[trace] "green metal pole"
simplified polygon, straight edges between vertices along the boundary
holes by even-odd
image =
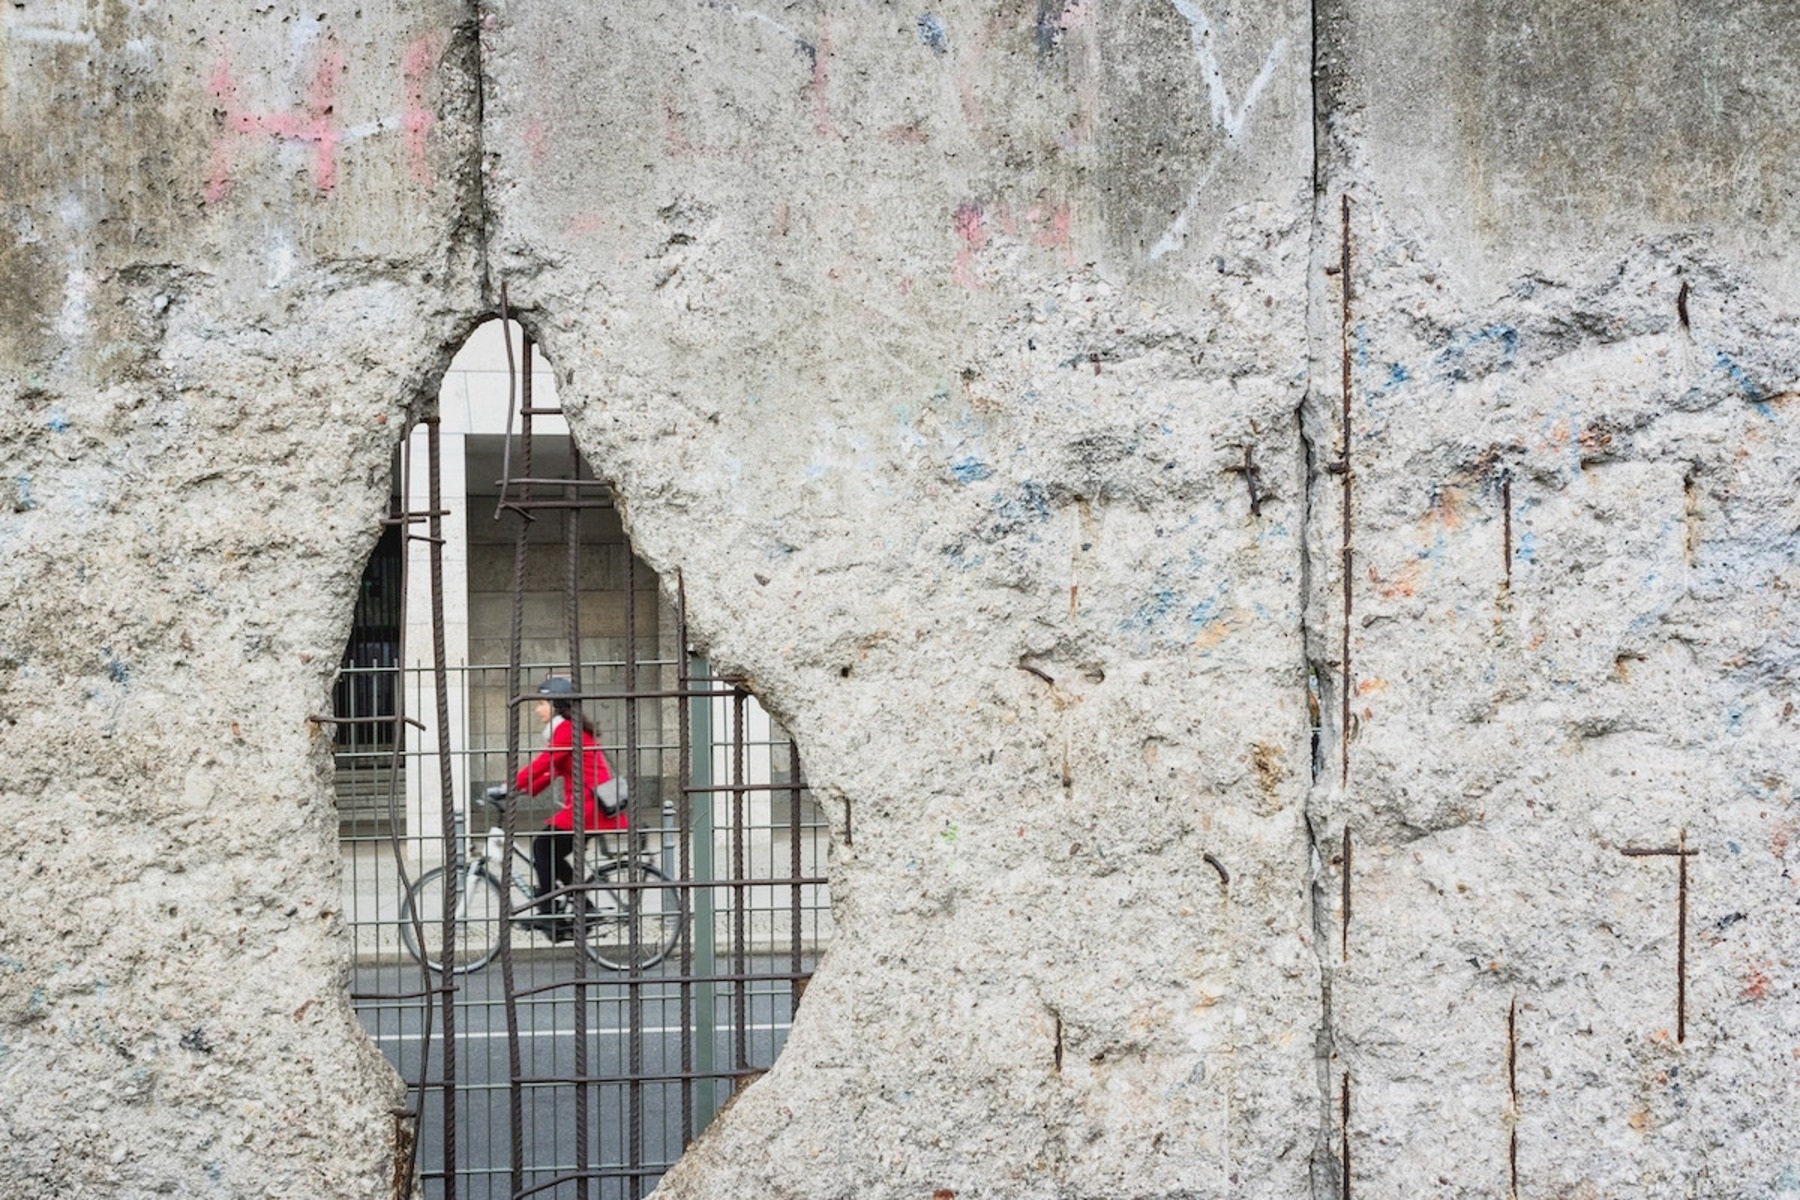
[[[689,1016],[695,1031],[695,1070],[704,1076],[715,1070],[717,985],[710,978],[716,974],[714,864],[714,744],[711,696],[696,696],[687,700],[691,707],[691,774],[694,791],[687,799],[692,805],[692,847],[694,882],[692,912],[693,973],[704,980],[694,987],[694,1010]],[[696,1128],[702,1131],[716,1115],[722,1101],[717,1079],[701,1078],[695,1088]],[[690,656],[690,678],[705,678],[710,672],[705,657]]]

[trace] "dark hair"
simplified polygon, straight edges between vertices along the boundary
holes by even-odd
[[[552,702],[556,715],[568,719],[572,719],[573,713],[573,706],[571,701],[555,698]],[[598,731],[590,715],[584,710],[581,719],[581,727],[585,734],[598,740]]]

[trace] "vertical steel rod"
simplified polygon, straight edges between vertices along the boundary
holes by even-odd
[[[1341,659],[1342,688],[1340,737],[1341,745],[1341,786],[1347,787],[1350,756],[1349,748],[1353,676],[1351,654],[1351,627],[1353,594],[1352,507],[1353,474],[1352,465],[1352,364],[1351,341],[1353,288],[1351,275],[1350,202],[1347,193],[1341,197],[1342,229],[1340,272],[1342,303],[1341,345],[1342,359],[1342,453],[1340,458],[1342,498],[1342,539],[1341,554],[1343,621]]]
[[[1517,1000],[1514,996],[1509,1008],[1507,1062],[1510,1110],[1509,1133],[1509,1167],[1510,1193],[1512,1200],[1518,1200],[1518,1134],[1519,1098],[1517,1076]]]
[[[1512,482],[1510,472],[1505,472],[1502,479],[1503,521],[1503,560],[1505,587],[1510,590],[1512,579],[1513,551],[1512,510]]]
[[[695,884],[690,894],[692,909],[691,978],[695,979],[689,1018],[695,1025],[694,1068],[701,1080],[696,1097],[695,1123],[702,1128],[711,1121],[723,1102],[717,1077],[718,984],[713,978],[717,973],[717,892],[712,882],[717,878],[716,862],[718,853],[716,819],[719,799],[715,758],[717,742],[714,693],[710,686],[698,688],[690,701],[693,727],[690,754],[694,791],[683,809],[690,814],[692,865],[686,878]],[[696,655],[689,660],[690,688],[711,675],[705,657]],[[685,632],[685,598],[683,594],[683,628]]]
[[[1685,828],[1681,830],[1677,856],[1679,865],[1678,886],[1678,950],[1677,1037],[1678,1043],[1685,1043],[1686,995],[1685,981],[1687,958],[1688,890],[1688,857],[1686,833]]]
[[[410,894],[412,882],[400,841],[401,824],[398,795],[402,771],[407,711],[405,670],[407,647],[406,602],[410,585],[410,539],[407,535],[410,491],[413,476],[411,438],[414,425],[410,421],[401,435],[399,497],[396,515],[401,533],[399,594],[402,598],[394,677],[394,713],[388,782],[389,836],[402,898]],[[409,1182],[417,1173],[418,1142],[417,1127],[423,1123],[435,1010],[431,998],[433,985],[432,974],[422,957],[419,965],[421,1004],[421,1043],[418,1080],[413,1089],[414,1135],[411,1142],[406,1174]],[[423,932],[425,914],[408,906],[416,945],[427,945]]]
[[[1348,948],[1348,937],[1352,911],[1352,841],[1350,825],[1346,823],[1343,833],[1341,857],[1341,960],[1347,962]]]
[[[509,878],[502,881],[500,949],[509,1064],[510,1190],[514,1196],[524,1189],[524,1075],[515,968],[512,952],[513,892]],[[516,697],[522,693],[523,589],[531,521],[525,511],[517,511],[511,595],[511,625],[506,689],[507,737],[504,781],[509,787],[518,775],[522,720]],[[515,398],[521,402],[520,445],[524,478],[531,478],[532,440],[531,365],[529,343],[522,347],[526,368],[519,379],[514,358],[506,288],[502,285],[502,327],[508,366],[508,433],[500,489],[503,502],[510,490],[511,419]],[[508,803],[502,811],[504,874],[512,875],[517,832],[517,803]],[[521,485],[521,499],[529,499],[530,484]],[[522,385],[515,395],[515,379]]]
[[[585,1081],[589,1076],[588,1017],[589,989],[584,948],[587,929],[586,911],[590,897],[586,891],[571,892],[574,917],[574,1067],[576,1078]],[[580,509],[572,506],[564,510],[565,554],[565,609],[569,642],[570,679],[575,694],[583,691],[579,611]],[[578,885],[586,880],[585,825],[586,796],[584,708],[578,698],[571,705],[571,803],[573,847],[573,879]],[[592,1155],[590,1102],[592,1083],[579,1082],[575,1094],[577,1200],[588,1200],[590,1192],[588,1174]],[[564,490],[569,500],[579,499],[582,462],[571,432],[568,448],[570,486]]]
[[[638,917],[646,903],[660,905],[668,899],[663,891],[628,889],[622,898],[627,910],[627,959],[629,966],[627,982],[628,1066],[631,1077],[627,1085],[628,1111],[627,1165],[631,1172],[628,1178],[629,1195],[635,1200],[643,1194],[644,1176],[638,1172],[644,1161],[643,1090],[642,1080],[644,1039],[642,971],[640,965],[640,925]],[[638,757],[636,617],[636,559],[628,544],[625,548],[626,628],[624,661],[625,689],[625,731],[624,778],[636,780]],[[644,811],[640,805],[632,815],[631,828],[625,840],[630,864],[639,861],[642,838],[637,819]],[[636,879],[628,865],[626,879]]]
[[[790,941],[790,970],[797,976],[801,970],[802,954],[802,886],[799,881],[804,876],[801,847],[801,770],[798,746],[789,736],[790,807],[789,820],[791,877],[794,881],[790,889],[791,936]],[[803,988],[802,981],[797,978],[791,984],[790,1022],[797,1011]]]
[[[687,695],[692,687],[686,635],[685,580],[677,574],[677,642],[675,651],[678,691],[684,695],[677,701],[677,742],[679,788],[676,805],[678,827],[678,879],[685,883],[693,878],[691,871],[693,807],[701,798],[692,790],[695,784],[692,712],[699,701]],[[676,891],[680,922],[678,935],[680,1036],[681,1139],[684,1150],[695,1137],[694,1099],[695,1048],[694,1043],[693,933],[690,918],[691,891],[685,886]]]
[[[443,542],[440,455],[440,419],[435,413],[426,419],[428,454],[429,515],[429,549],[434,693],[437,725],[442,828],[455,830],[457,813],[453,786],[443,599]],[[455,902],[458,889],[453,874],[461,846],[450,846],[446,861],[451,873],[444,891],[442,921],[442,985],[441,999],[444,1035],[443,1086],[444,1200],[455,1200],[458,1180],[456,1135],[457,1083],[455,1032]]]
[[[745,717],[748,693],[740,688],[733,693],[732,767],[733,937],[732,952],[733,972],[738,977],[733,986],[733,1018],[736,1049],[735,1066],[741,1073],[749,1070],[747,992],[747,918],[746,905],[748,900],[746,852],[747,833],[745,756],[746,748]],[[747,1076],[740,1074],[738,1078],[741,1087]]]
[[[1342,1200],[1352,1200],[1352,1166],[1350,1140],[1351,1096],[1351,1084],[1349,1071],[1342,1072],[1341,1111],[1341,1135],[1340,1150],[1342,1174],[1341,1188]]]

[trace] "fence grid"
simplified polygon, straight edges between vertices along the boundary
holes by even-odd
[[[510,662],[463,665],[446,661],[442,522],[460,500],[442,495],[436,419],[402,444],[399,497],[357,608],[379,616],[379,627],[353,633],[334,694],[336,775],[355,1006],[367,1031],[408,1083],[413,1162],[426,1197],[634,1199],[648,1192],[733,1093],[770,1067],[781,1050],[806,981],[832,933],[828,886],[829,829],[806,787],[798,749],[740,682],[710,675],[704,660],[688,657],[684,589],[676,582],[671,624],[644,644],[637,604],[642,566],[624,554],[622,654],[614,661],[582,662],[598,636],[583,616],[582,513],[610,506],[610,495],[570,445],[562,477],[534,477],[531,429],[532,407],[529,338],[515,432],[509,431],[496,514],[516,517]],[[575,721],[590,718],[611,773],[627,785],[626,829],[586,832],[577,814],[573,884],[536,895],[530,853],[561,788],[495,805],[485,795],[539,750],[552,727],[525,729],[539,679],[567,676]],[[546,565],[531,537],[550,542],[560,557],[569,657],[527,663],[521,634],[529,562],[534,605],[541,607]],[[415,441],[428,454],[429,497],[419,509],[412,465]],[[422,626],[392,600],[430,605]]]

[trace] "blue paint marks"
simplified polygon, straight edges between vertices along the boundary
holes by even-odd
[[[917,33],[920,41],[927,46],[939,57],[944,56],[948,51],[947,31],[943,21],[935,15],[927,13],[920,16],[916,22]]]
[[[942,553],[960,570],[965,572],[975,569],[985,561],[985,556],[979,553],[971,553],[964,543],[955,543],[942,546]]]
[[[1515,556],[1529,563],[1535,563],[1535,557],[1537,549],[1537,539],[1535,533],[1527,532],[1521,536],[1515,550]]]
[[[1225,618],[1229,589],[1227,582],[1219,581],[1210,596],[1195,599],[1168,582],[1174,578],[1174,572],[1166,566],[1158,573],[1162,582],[1120,625],[1120,632],[1141,638],[1144,643],[1186,644]],[[1192,575],[1182,575],[1182,580],[1189,579]]]
[[[48,415],[45,424],[53,433],[62,433],[67,431],[69,427],[69,422],[65,413],[59,408],[53,408]]]
[[[1039,521],[1049,520],[1048,496],[1043,486],[1034,481],[1028,480],[1021,484],[1019,491],[1018,506],[1027,516]]]
[[[1471,379],[1471,372],[1478,375],[1509,367],[1515,358],[1519,343],[1519,334],[1514,326],[1498,324],[1454,340],[1435,356],[1434,367],[1452,381],[1461,382]],[[1478,363],[1472,365],[1469,360],[1479,352],[1498,348],[1499,360],[1496,364]]]
[[[1727,845],[1731,854],[1736,855],[1741,854],[1741,846],[1734,841],[1728,841]],[[571,753],[572,755],[572,746]]]
[[[1741,733],[1743,728],[1744,712],[1742,708],[1734,707],[1727,712],[1727,727],[1729,732],[1734,735]]]
[[[1172,590],[1164,589],[1156,593],[1137,608],[1121,625],[1122,632],[1148,635],[1163,622],[1176,605],[1178,598]]]
[[[1388,378],[1384,386],[1384,390],[1391,391],[1410,380],[1410,375],[1405,366],[1399,363],[1390,363]]]
[[[987,464],[972,456],[966,456],[950,465],[951,476],[959,483],[966,484],[986,479],[993,474],[992,470]]]
[[[28,1012],[43,1012],[47,1007],[47,1001],[45,993],[41,987],[34,987],[28,1005]]]
[[[1217,621],[1220,604],[1220,597],[1216,595],[1204,599],[1191,606],[1188,613],[1188,624],[1195,633]]]
[[[113,655],[109,648],[103,647],[100,653],[109,675],[113,682],[122,685],[127,684],[130,672],[128,666]]]
[[[36,508],[37,504],[32,494],[32,476],[28,474],[21,474],[15,478],[15,497],[14,506],[16,511],[29,511]]]
[[[1726,374],[1760,415],[1770,420],[1776,419],[1773,408],[1766,403],[1766,393],[1726,352],[1714,348],[1714,364]]]

